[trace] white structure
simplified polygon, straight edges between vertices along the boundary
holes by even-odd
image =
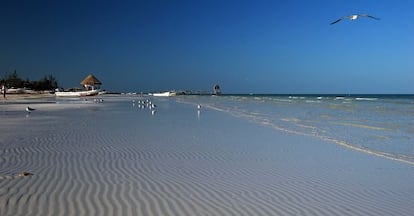
[[[102,84],[96,77],[91,74],[90,73],[81,83],[82,87],[83,85],[83,90],[79,91],[74,90],[66,91],[61,91],[58,89],[56,90],[55,95],[61,97],[74,97],[91,96],[99,94],[100,90],[100,85]]]

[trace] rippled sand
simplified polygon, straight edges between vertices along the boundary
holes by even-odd
[[[194,105],[178,103],[173,99],[157,99],[157,113],[152,113],[146,109],[139,109],[128,99],[106,98],[103,103],[72,101],[64,103],[34,103],[29,105],[37,110],[28,115],[24,110],[26,103],[0,105],[0,215],[411,215],[414,210],[414,166],[343,148],[309,137],[286,133],[215,110],[203,107],[199,113]],[[22,175],[23,171],[34,175]]]

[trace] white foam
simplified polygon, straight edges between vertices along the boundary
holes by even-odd
[[[355,98],[355,100],[362,101],[375,101],[379,99],[377,98],[368,98],[359,97]]]

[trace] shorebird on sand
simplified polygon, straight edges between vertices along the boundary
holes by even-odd
[[[380,20],[381,19],[367,14],[355,14],[351,15],[342,17],[331,23],[329,24],[332,25],[339,22],[340,21],[344,19],[355,20],[359,18],[360,17],[364,17],[371,18],[376,20]]]
[[[29,114],[30,113],[35,110],[35,109],[28,106],[27,105],[26,110]]]
[[[24,177],[31,176],[34,174],[27,172],[22,172],[18,174],[17,177]]]

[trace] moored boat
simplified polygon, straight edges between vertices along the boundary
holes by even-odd
[[[58,89],[56,89],[55,94],[57,97],[77,97],[92,96],[97,95],[101,92],[100,87],[101,83],[97,78],[90,74],[80,83],[84,87],[81,89],[72,89],[67,91],[63,91]]]
[[[56,96],[61,97],[76,97],[91,96],[98,95],[100,91],[99,89],[92,89],[94,90],[78,91],[56,91],[55,94]]]
[[[167,92],[152,93],[150,95],[158,97],[165,97],[176,96],[176,92],[170,91],[165,91]]]

